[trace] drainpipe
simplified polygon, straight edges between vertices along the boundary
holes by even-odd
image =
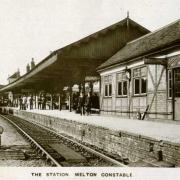
[[[129,116],[129,120],[131,116],[130,113],[131,108],[130,107],[131,96],[130,87],[130,80],[129,78],[128,85],[128,106]]]
[[[174,71],[175,71],[173,67],[172,72],[172,106],[173,114],[173,118],[171,119],[175,120],[175,93],[174,86],[175,88],[174,83],[175,80],[174,75]]]
[[[131,80],[131,69],[128,69],[126,65],[125,71],[126,75],[127,80],[128,78],[127,84],[128,82],[128,90],[127,88],[128,92],[127,91],[128,99],[128,104],[129,118],[129,120],[131,116],[130,113],[131,107],[130,109],[131,95],[131,82],[130,84]]]

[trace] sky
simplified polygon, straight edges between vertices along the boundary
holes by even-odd
[[[129,11],[129,17],[151,31],[158,29],[180,18],[180,0],[0,0],[0,84],[7,84],[8,75],[12,75],[19,67],[21,75],[25,73],[26,65],[34,58],[36,64],[42,60],[53,51],[80,39],[88,35],[104,28],[123,19],[127,16],[127,11]]]

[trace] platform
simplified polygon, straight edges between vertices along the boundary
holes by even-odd
[[[70,112],[67,110],[61,110],[63,111],[55,110],[39,110],[36,109],[32,110],[28,110],[26,111],[31,112],[49,116],[61,118],[63,119],[77,121],[77,122],[89,124],[106,128],[117,131],[124,131],[150,137],[159,140],[163,140],[170,141],[176,143],[180,143],[180,124],[176,123],[162,122],[140,120],[121,118],[123,117],[116,117],[101,115],[92,115],[86,116],[88,115],[82,116],[74,112]]]

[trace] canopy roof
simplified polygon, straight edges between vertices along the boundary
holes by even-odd
[[[175,46],[179,47],[180,39],[180,20],[178,20],[158,30],[151,33],[149,33],[139,38],[127,43],[127,44],[114,55],[98,67],[99,70],[123,63],[127,62],[133,59],[141,56],[145,56],[149,54],[154,52],[161,51],[162,54],[164,50],[174,48]]]
[[[148,30],[135,22],[128,18],[125,19],[93,34],[69,45],[57,50],[53,52],[42,61],[38,64],[32,70],[15,81],[9,84],[0,90],[0,92],[11,91],[15,91],[19,92],[23,89],[27,89],[36,91],[40,90],[57,91],[61,90],[65,86],[71,85],[83,82],[86,76],[99,76],[95,69],[102,63],[113,55],[129,41],[139,37],[150,32]]]

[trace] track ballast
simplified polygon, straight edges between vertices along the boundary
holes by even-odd
[[[117,166],[124,167],[125,165],[121,162],[110,157],[101,152],[99,152],[96,150],[92,148],[82,144],[71,138],[61,134],[58,134],[47,128],[18,117],[11,115],[1,115],[4,119],[8,120],[30,143],[33,148],[42,156],[46,159],[50,166],[64,166],[68,167],[87,166],[95,167],[100,166]],[[73,159],[73,155],[74,153],[74,157]]]

